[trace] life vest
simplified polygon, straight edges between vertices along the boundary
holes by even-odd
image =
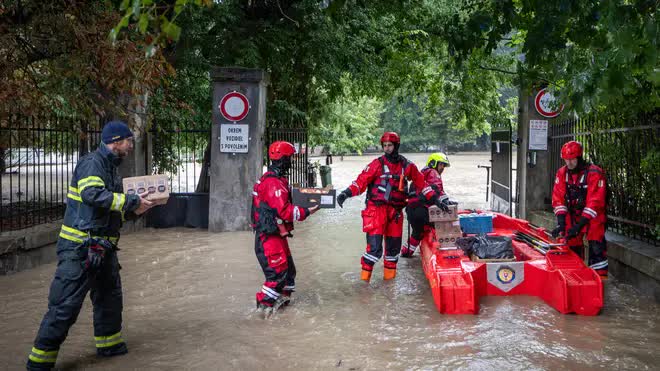
[[[565,198],[565,203],[571,213],[576,214],[585,208],[588,191],[588,174],[592,172],[601,173],[598,169],[593,168],[590,164],[586,164],[585,169],[579,177],[577,183],[570,183],[571,178],[570,171],[566,168],[565,176],[566,190],[564,198]]]
[[[378,158],[381,165],[381,174],[378,179],[368,186],[367,197],[367,201],[377,205],[389,204],[397,208],[402,208],[406,206],[407,202],[407,183],[405,177],[405,171],[410,163],[407,159],[402,156],[400,161],[401,167],[400,171],[396,170],[392,171],[382,156]],[[401,182],[403,177],[403,184]],[[400,187],[402,184],[402,190]]]
[[[294,228],[293,223],[282,220],[277,214],[277,210],[269,206],[267,202],[261,198],[261,195],[266,194],[264,188],[264,180],[268,178],[275,178],[279,181],[284,183],[285,188],[289,189],[287,196],[291,203],[291,193],[285,177],[283,180],[272,171],[268,171],[254,185],[252,194],[251,217],[251,227],[257,232],[269,235],[274,234],[278,234],[282,236],[288,235]]]

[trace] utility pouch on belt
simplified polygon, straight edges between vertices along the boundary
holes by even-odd
[[[364,209],[366,210],[362,210],[361,214],[363,221],[363,232],[368,233],[370,233],[376,228],[377,220],[375,216],[375,211],[370,209]]]
[[[254,228],[256,232],[270,235],[275,234],[279,234],[279,227],[277,221],[277,214],[276,210],[268,206],[265,202],[261,202],[257,210],[259,216]]]

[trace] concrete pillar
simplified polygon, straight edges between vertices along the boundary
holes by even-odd
[[[256,69],[234,68],[211,68],[211,78],[213,85],[212,101],[213,107],[213,118],[210,175],[209,206],[209,231],[216,232],[249,230],[252,188],[257,179],[262,175],[263,159],[264,134],[266,123],[266,99],[268,76],[264,71]],[[220,145],[221,124],[238,126],[249,131],[247,153],[225,152]],[[235,91],[242,94],[247,98],[250,108],[246,117],[240,121],[234,122],[227,119],[220,112],[219,104],[225,95]]]
[[[519,195],[518,216],[524,219],[533,210],[544,210],[549,208],[551,203],[549,190],[554,179],[556,169],[550,169],[550,150],[529,150],[530,120],[544,120],[548,122],[548,127],[563,116],[556,118],[548,118],[539,114],[535,107],[535,98],[539,88],[532,89],[531,94],[522,94],[521,98],[518,134],[519,138],[518,157],[518,189]]]

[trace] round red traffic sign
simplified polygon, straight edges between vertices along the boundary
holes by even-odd
[[[553,110],[555,99],[554,95],[553,95],[544,88],[540,90],[537,94],[535,98],[535,107],[538,113],[544,117],[553,118],[558,116],[562,111],[565,105],[561,104],[557,110]]]
[[[235,122],[243,120],[247,115],[250,108],[248,100],[246,96],[236,91],[233,91],[223,96],[219,104],[219,108],[221,113],[226,120],[230,121]]]

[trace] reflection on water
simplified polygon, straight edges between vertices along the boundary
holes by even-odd
[[[611,280],[605,284],[605,308],[597,318],[561,314],[534,297],[484,297],[479,315],[441,315],[436,310],[418,257],[401,261],[395,281],[382,281],[382,262],[378,264],[370,285],[359,281],[360,256],[366,244],[359,214],[364,198],[348,199],[344,209],[323,210],[297,226],[291,247],[298,271],[297,290],[293,304],[264,321],[254,311],[254,294],[264,280],[253,253],[253,235],[248,232],[214,234],[188,229],[151,230],[125,236],[121,256],[125,300],[123,333],[131,353],[115,359],[96,360],[92,338],[91,305],[87,302],[60,353],[58,366],[68,369],[314,369],[529,369],[654,369],[660,360],[657,350],[660,339],[660,306],[638,296],[630,286]],[[0,368],[20,369],[46,307],[47,290],[55,268],[54,264],[0,278]],[[485,173],[475,165],[487,163],[488,154],[451,156],[452,166],[444,177],[448,194],[464,203],[484,207]],[[336,156],[332,176],[338,189],[348,185],[370,158],[348,158],[341,163]],[[427,156],[410,156],[415,162]]]

